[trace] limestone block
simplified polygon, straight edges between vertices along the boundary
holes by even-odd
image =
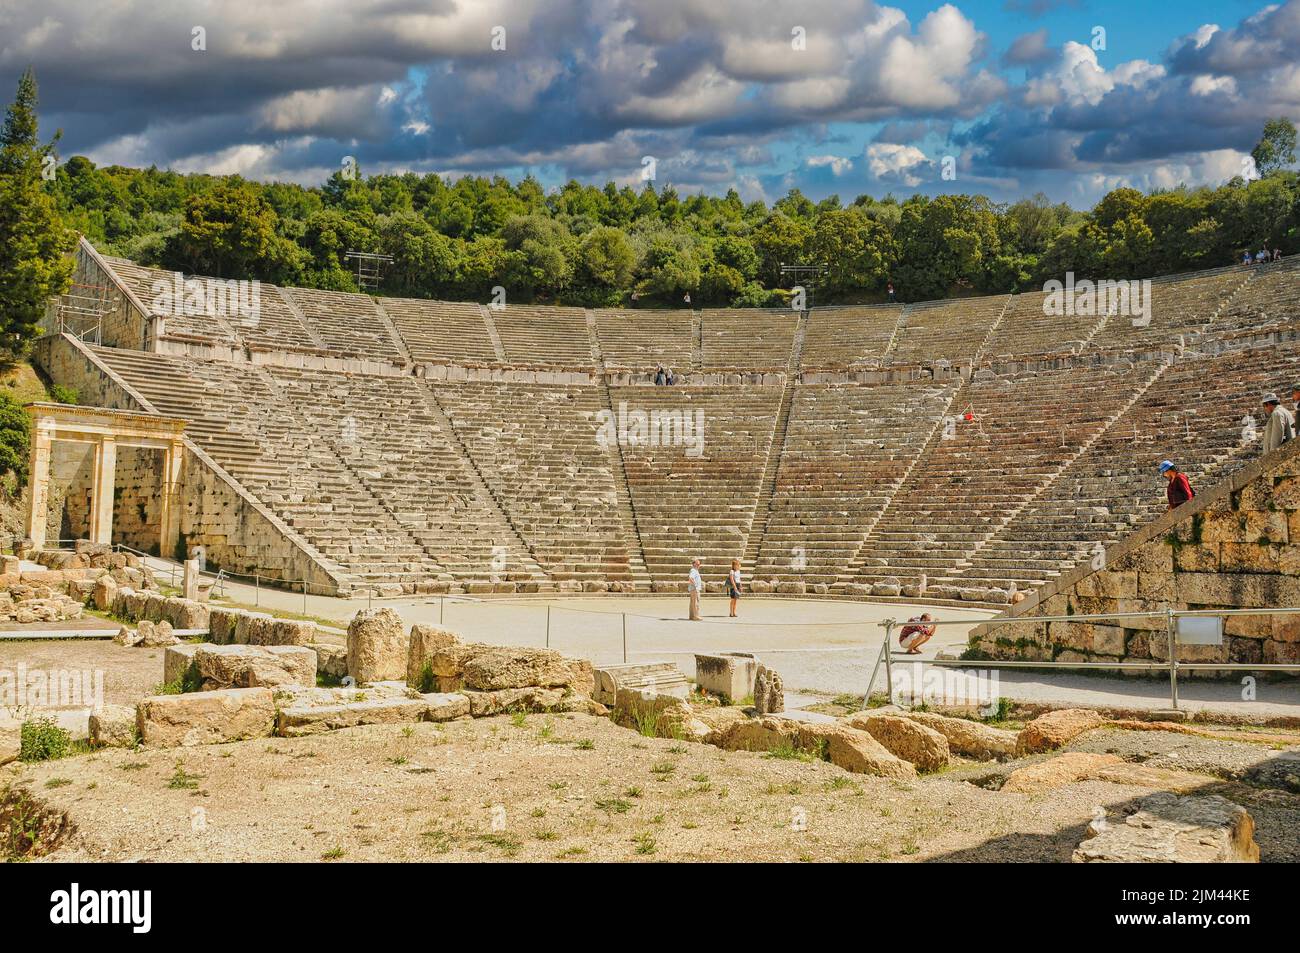
[[[406,673],[408,638],[399,615],[392,609],[386,607],[360,610],[349,625],[347,637],[348,673],[361,685],[374,681],[404,678]]]
[[[424,720],[430,704],[423,698],[379,698],[332,705],[294,705],[280,709],[276,718],[275,731],[280,737],[298,737],[362,725],[411,723]]]
[[[213,643],[220,644],[235,644],[237,627],[240,618],[247,613],[242,610],[217,607],[209,607],[209,635]]]
[[[237,619],[233,639],[234,644],[249,645],[257,645],[270,644],[270,633],[275,620],[271,615],[264,613],[258,613],[243,611]]]
[[[134,747],[137,742],[137,715],[135,706],[115,705],[105,705],[89,714],[89,732],[91,744],[97,747]]]
[[[1260,850],[1254,839],[1254,821],[1246,809],[1218,795],[1186,796],[1161,792],[1142,799],[1139,810],[1120,823],[1110,824],[1080,845],[1072,854],[1072,861],[1078,863],[1258,863]]]
[[[695,654],[696,686],[701,690],[721,697],[729,702],[738,702],[753,695],[758,662],[750,653]]]
[[[1090,709],[1062,709],[1046,713],[1031,721],[1022,729],[1018,737],[1016,751],[1018,756],[1059,748],[1081,733],[1100,726],[1104,721],[1097,712]]]
[[[99,577],[95,582],[92,597],[94,606],[101,611],[107,611],[112,608],[116,598],[118,585],[113,576],[106,574]]]
[[[146,697],[137,705],[137,727],[142,743],[155,747],[190,746],[234,741],[269,736],[275,723],[275,710],[272,693],[268,688],[248,688]]]
[[[174,628],[183,629],[209,629],[209,607],[193,600],[172,597],[165,600],[164,607],[164,617]]]
[[[461,643],[459,636],[452,631],[432,625],[416,624],[410,629],[406,671],[406,683],[413,687],[420,687],[426,667],[428,665],[430,674],[436,677],[438,673],[432,672],[432,661],[435,655]]]
[[[204,647],[205,643],[188,643],[182,642],[165,648],[163,659],[164,666],[163,675],[163,683],[169,685],[176,682],[182,678],[194,662],[194,656],[200,648]]]
[[[784,699],[783,682],[779,674],[759,663],[756,670],[754,688],[754,706],[760,716],[777,713],[784,711]]]
[[[622,688],[647,689],[657,694],[665,694],[684,699],[688,697],[690,688],[685,676],[672,662],[630,663],[602,666],[594,670],[595,692],[593,696],[597,702],[608,705],[615,704],[618,690]]]
[[[909,711],[898,714],[938,732],[947,740],[950,753],[955,753],[981,760],[999,759],[1014,756],[1017,737],[1017,732],[997,728],[973,720],[944,716],[932,712]]]
[[[308,646],[316,652],[318,661],[317,669],[319,674],[334,679],[341,679],[347,676],[347,651],[345,647],[321,643],[313,643]]]
[[[890,714],[863,712],[850,717],[847,722],[851,727],[864,730],[892,754],[913,764],[920,771],[926,772],[938,770],[947,766],[950,760],[950,750],[946,737],[936,730],[916,721]]]
[[[315,686],[317,657],[314,651],[305,647],[283,646],[266,647],[239,645],[222,646],[203,644],[194,655],[194,663],[205,690],[232,688],[275,687],[286,684]]]

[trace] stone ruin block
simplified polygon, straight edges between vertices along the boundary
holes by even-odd
[[[737,703],[753,694],[758,663],[752,654],[728,652],[716,654],[695,654],[696,675],[695,679],[697,687],[704,692],[722,697],[730,703]]]
[[[313,649],[296,646],[251,646],[237,645],[219,646],[201,644],[192,658],[204,691],[230,688],[277,687],[288,684],[311,687],[316,684],[317,656]]]
[[[783,682],[779,674],[763,665],[759,664],[756,671],[754,689],[754,706],[759,715],[764,715],[784,712],[784,699]]]
[[[690,687],[684,675],[669,661],[644,663],[628,663],[604,666],[594,669],[594,700],[602,704],[611,706],[616,703],[619,689],[632,689],[686,699],[690,693]]]
[[[137,730],[142,743],[152,747],[171,747],[221,743],[270,736],[275,723],[275,707],[271,690],[260,687],[146,697],[137,705]]]
[[[1088,836],[1073,853],[1072,862],[1080,863],[1259,863],[1259,848],[1254,839],[1254,821],[1246,809],[1218,795],[1186,796],[1161,792],[1142,799],[1138,811],[1119,823],[1107,823],[1104,827],[1089,825]]]

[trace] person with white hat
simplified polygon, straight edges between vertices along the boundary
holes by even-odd
[[[1269,453],[1295,437],[1295,423],[1292,414],[1281,406],[1278,396],[1273,393],[1266,393],[1262,399],[1267,419],[1262,433],[1263,451]]]

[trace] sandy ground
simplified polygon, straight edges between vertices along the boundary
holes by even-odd
[[[109,750],[39,765],[13,765],[0,770],[0,788],[24,791],[50,811],[67,811],[75,828],[48,859],[121,861],[628,860],[799,861],[1067,861],[1099,807],[1114,819],[1132,811],[1148,788],[1089,781],[1030,795],[992,790],[942,774],[904,783],[849,774],[828,763],[797,761],[643,736],[588,715],[532,715],[412,726],[372,726],[301,739],[268,739],[201,748],[154,751]],[[1300,794],[1256,788],[1207,776],[1205,787],[1249,804],[1265,860],[1300,860]]]

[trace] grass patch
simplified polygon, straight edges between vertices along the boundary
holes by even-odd
[[[179,760],[175,766],[175,770],[167,785],[168,789],[198,789],[198,781],[202,780],[202,776],[189,774],[185,769]]]
[[[21,725],[19,760],[28,763],[61,759],[71,753],[73,745],[69,732],[59,726],[52,718],[44,717],[25,722]]]

